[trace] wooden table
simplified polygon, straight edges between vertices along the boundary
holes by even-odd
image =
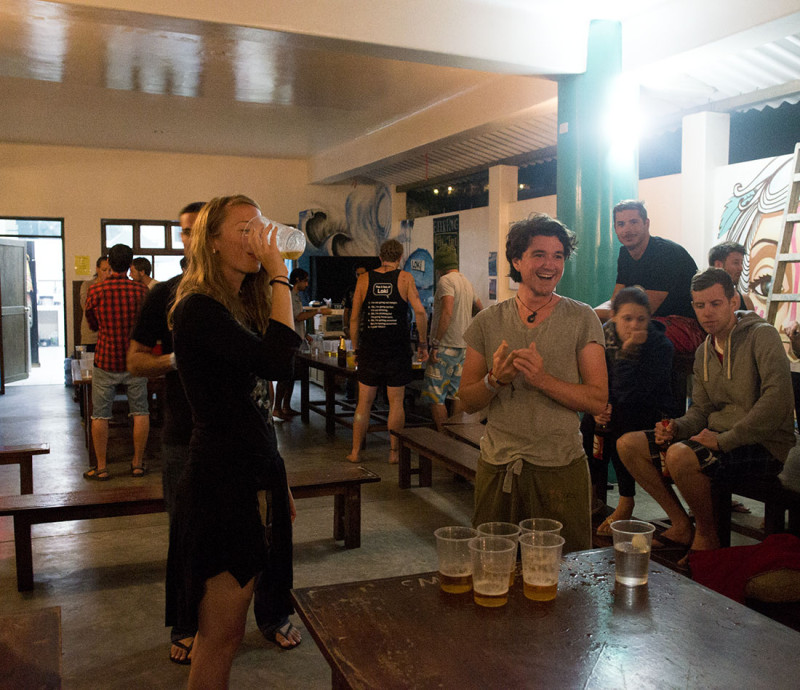
[[[20,494],[33,494],[33,480],[32,463],[33,455],[50,454],[49,444],[45,443],[40,444],[4,446],[0,446],[0,465],[19,464],[20,486]]]
[[[334,437],[337,423],[352,429],[356,404],[336,399],[336,378],[341,377],[356,380],[358,370],[338,365],[337,358],[322,353],[318,356],[308,353],[299,353],[295,356],[301,383],[301,420],[308,424],[310,417],[310,410],[322,415],[326,418],[326,431],[329,436]],[[325,395],[324,400],[311,400],[309,374],[311,367],[323,371],[323,388]],[[373,408],[370,415],[374,423],[369,426],[368,431],[386,431],[388,412],[383,413]],[[406,414],[406,426],[423,425],[429,425],[431,421]],[[424,378],[424,370],[415,370],[415,378]]]
[[[59,606],[21,612],[0,617],[0,688],[31,688],[54,690],[61,688],[62,636],[61,625],[61,611]]]
[[[744,687],[797,688],[796,658],[800,634],[661,566],[651,563],[649,585],[637,588],[615,587],[612,549],[600,549],[567,555],[562,566],[557,600],[539,604],[525,599],[518,576],[506,606],[492,610],[475,606],[471,593],[451,596],[440,591],[436,572],[292,590],[297,611],[332,669],[332,688],[707,688]]]
[[[91,418],[93,410],[92,399],[92,378],[75,378],[73,375],[73,384],[77,386],[82,400],[81,408],[83,412],[84,434],[84,438],[85,446],[88,450],[89,462],[89,467],[96,467],[97,463],[96,455],[91,430]]]

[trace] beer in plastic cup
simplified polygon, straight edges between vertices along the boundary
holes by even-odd
[[[539,532],[549,532],[560,535],[563,525],[561,522],[553,519],[541,518],[529,518],[531,519],[522,520],[519,524],[522,533],[534,531]]]
[[[496,521],[483,523],[477,526],[478,536],[494,536],[507,538],[512,540],[516,545],[520,534],[520,527],[512,523]],[[512,586],[514,582],[516,559],[516,551],[515,556],[511,569],[509,579],[509,586]]]
[[[516,557],[517,545],[515,541],[502,537],[478,536],[468,542],[472,557],[472,575],[473,597],[476,604],[486,607],[499,607],[507,604],[509,585],[509,573],[512,568]]]
[[[435,530],[434,534],[436,538],[440,586],[443,591],[454,594],[469,592],[472,588],[472,562],[469,547],[469,541],[477,535],[477,531],[473,528],[461,526],[447,526]]]
[[[306,242],[305,235],[299,230],[291,226],[287,226],[267,218],[260,214],[248,221],[243,233],[243,241],[245,250],[249,249],[251,236],[275,230],[278,249],[284,259],[297,259],[304,253]]]
[[[519,540],[521,550],[524,594],[527,598],[536,601],[548,601],[556,598],[564,538],[552,532],[536,531],[529,531],[521,534]]]

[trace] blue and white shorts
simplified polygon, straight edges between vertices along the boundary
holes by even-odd
[[[454,398],[458,391],[466,352],[466,348],[443,348],[437,351],[438,362],[434,363],[429,360],[426,369],[422,397],[435,404],[444,404],[447,397]]]

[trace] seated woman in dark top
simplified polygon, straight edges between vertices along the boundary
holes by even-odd
[[[635,481],[621,461],[616,449],[616,441],[622,434],[635,430],[652,429],[664,414],[671,416],[673,405],[670,382],[674,347],[666,337],[664,325],[651,320],[650,306],[647,294],[639,287],[627,287],[619,291],[612,300],[612,317],[604,326],[606,345],[606,360],[609,378],[609,404],[605,413],[594,418],[597,425],[605,424],[607,428],[603,450],[603,461],[611,460],[617,477],[620,497],[618,505],[612,513],[597,529],[598,535],[611,536],[610,523],[616,520],[631,519],[634,507]]]
[[[296,513],[271,421],[268,381],[290,377],[294,353],[301,340],[294,331],[288,274],[271,232],[249,237],[243,231],[248,221],[259,213],[257,204],[245,196],[215,198],[203,207],[195,223],[189,265],[178,288],[171,316],[177,365],[192,411],[193,423],[189,461],[179,483],[171,530],[167,570],[166,625],[176,625],[178,615],[188,615],[198,631],[193,649],[189,686],[227,687],[232,660],[244,634],[246,616],[258,573],[275,579],[277,591],[290,611],[289,593],[292,583],[291,523]],[[260,489],[269,489],[272,523],[269,555],[257,495]]]

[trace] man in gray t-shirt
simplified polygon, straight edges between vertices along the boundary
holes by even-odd
[[[607,376],[604,355],[604,334],[599,320],[590,306],[554,293],[575,243],[574,234],[561,223],[543,214],[537,214],[512,226],[505,245],[512,278],[520,284],[516,297],[488,308],[476,316],[464,335],[467,351],[459,395],[468,413],[486,408],[487,420],[476,477],[474,526],[487,521],[517,522],[530,517],[554,518],[562,522],[566,551],[591,548],[590,480],[587,459],[582,447],[578,411],[599,414],[607,404]]]
[[[460,400],[456,396],[460,382],[466,347],[463,335],[474,314],[483,308],[469,280],[458,271],[458,258],[454,249],[447,244],[435,251],[434,266],[440,276],[435,294],[429,348],[430,354],[426,370],[422,398],[431,403],[431,414],[439,431],[447,417],[446,399],[453,399],[451,414],[455,415],[461,412]]]

